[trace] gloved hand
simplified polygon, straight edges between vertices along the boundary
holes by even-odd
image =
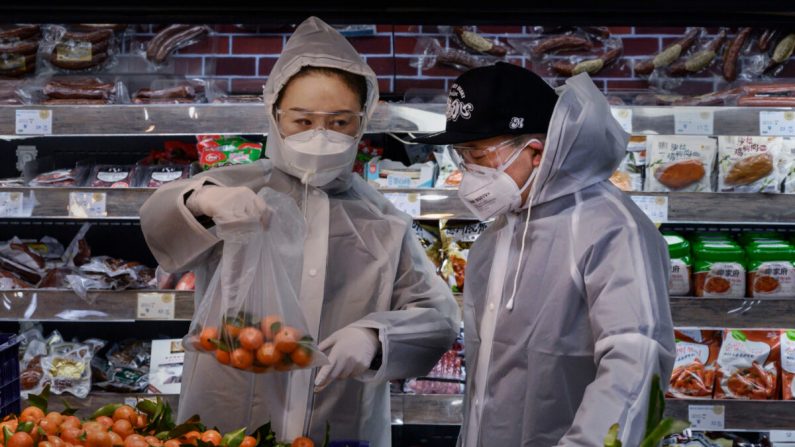
[[[247,187],[225,187],[206,185],[194,191],[187,199],[186,206],[194,216],[209,216],[217,223],[226,223],[253,218],[259,218],[265,227],[267,225],[268,209],[263,199]]]
[[[367,328],[352,327],[348,326],[337,331],[320,343],[318,349],[328,353],[329,364],[322,367],[317,374],[315,382],[315,391],[322,391],[331,381],[356,376],[368,370],[380,347],[380,343],[376,330]]]

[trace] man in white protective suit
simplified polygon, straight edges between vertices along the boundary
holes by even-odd
[[[161,266],[168,271],[194,270],[197,278],[196,295],[198,304],[218,263],[222,244],[216,234],[216,224],[259,216],[269,219],[268,206],[256,193],[266,186],[291,197],[304,213],[307,228],[299,301],[312,335],[331,363],[318,369],[282,373],[250,374],[219,364],[207,354],[186,353],[178,416],[180,421],[198,413],[206,424],[226,431],[246,426],[251,430],[270,420],[279,438],[290,440],[302,434],[321,440],[328,421],[333,439],[359,439],[379,447],[391,445],[389,380],[425,375],[454,341],[460,327],[460,311],[448,287],[437,276],[413,232],[410,219],[359,177],[351,174],[359,142],[379,98],[377,77],[343,36],[314,16],[301,23],[289,40],[265,84],[264,97],[270,129],[265,149],[269,159],[251,164],[214,169],[193,178],[160,187],[141,209],[141,224],[146,240]]]
[[[600,446],[611,425],[619,423],[622,445],[637,446],[644,436],[650,384],[655,374],[666,384],[676,355],[668,297],[669,258],[666,243],[654,225],[628,197],[607,181],[625,155],[628,137],[611,114],[608,102],[586,74],[576,75],[555,91],[533,72],[504,62],[463,73],[449,89],[446,131],[417,141],[453,145],[452,155],[464,173],[458,196],[480,220],[496,219],[470,250],[466,271],[464,318],[467,376],[464,422],[458,444],[466,447],[493,446]]]

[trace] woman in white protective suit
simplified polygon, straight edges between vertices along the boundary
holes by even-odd
[[[453,144],[453,154],[464,173],[458,193],[465,205],[482,220],[497,218],[469,250],[464,297],[464,319],[467,371],[467,391],[460,441],[461,447],[521,446],[600,447],[611,425],[620,424],[619,438],[625,446],[639,446],[644,436],[652,376],[659,375],[664,385],[670,376],[676,352],[668,298],[668,274],[670,270],[667,245],[656,227],[631,200],[608,181],[625,154],[628,136],[611,114],[608,101],[585,73],[570,78],[555,91],[533,72],[511,64],[499,63],[462,73],[449,90],[446,132],[416,140],[436,144]]]
[[[141,209],[141,224],[146,240],[158,261],[168,271],[191,269],[197,273],[196,296],[199,300],[218,262],[221,245],[214,233],[213,223],[267,214],[267,205],[255,193],[266,186],[292,197],[305,214],[307,229],[299,300],[311,333],[331,363],[319,369],[255,375],[217,364],[210,356],[186,353],[178,416],[180,421],[198,413],[207,424],[225,430],[247,426],[252,429],[270,420],[279,438],[290,439],[303,434],[321,440],[328,421],[332,438],[361,439],[379,447],[391,445],[388,380],[426,374],[453,341],[459,328],[459,310],[449,290],[437,276],[412,232],[410,218],[393,207],[384,197],[351,172],[360,139],[378,99],[377,77],[342,35],[314,16],[300,25],[288,41],[265,86],[264,99],[270,117],[266,153],[270,159],[247,165],[221,168],[158,189]]]

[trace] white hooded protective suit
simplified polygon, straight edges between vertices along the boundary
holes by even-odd
[[[558,91],[559,96],[549,127],[545,150],[529,199],[531,216],[523,261],[518,260],[528,209],[499,217],[470,249],[466,273],[464,324],[468,372],[464,424],[458,444],[468,447],[483,446],[577,446],[600,447],[611,424],[620,423],[622,445],[638,446],[645,430],[650,378],[658,373],[666,384],[676,355],[667,289],[669,265],[667,246],[657,229],[627,196],[607,181],[624,156],[628,136],[612,117],[608,103],[586,74],[571,77]],[[519,278],[512,310],[508,306],[518,265]]]
[[[308,196],[303,185],[291,173],[281,144],[267,144],[270,159],[247,165],[215,169],[196,177],[159,188],[141,209],[141,224],[146,240],[157,260],[168,272],[192,268],[197,274],[196,300],[200,300],[218,262],[221,244],[213,229],[205,229],[183,204],[187,195],[204,185],[245,186],[257,192],[265,186],[293,197],[301,209],[306,198],[307,239],[304,246],[304,264],[301,280],[300,302],[313,336],[317,341],[348,325],[377,330],[383,355],[380,369],[365,374],[360,380],[338,380],[317,394],[313,392],[315,370],[255,375],[220,365],[209,355],[186,353],[178,417],[180,421],[199,413],[206,424],[225,431],[246,426],[251,430],[270,420],[279,437],[290,440],[302,433],[321,440],[328,421],[333,439],[362,439],[378,447],[391,445],[388,380],[425,375],[452,343],[460,325],[459,311],[449,289],[436,275],[411,229],[411,219],[357,176],[344,175],[322,189],[310,188]],[[373,72],[339,33],[315,17],[302,23],[289,40],[265,87],[265,103],[270,108],[285,82],[304,65],[340,68],[366,77],[368,84],[367,113],[371,114],[378,97],[377,82]],[[273,116],[268,139],[279,138]]]

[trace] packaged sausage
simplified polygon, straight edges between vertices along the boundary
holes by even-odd
[[[745,296],[746,288],[746,268],[745,255],[743,249],[733,241],[723,240],[704,240],[696,243],[694,247],[695,262],[694,269],[695,297],[706,297],[741,298]]]
[[[698,399],[708,399],[712,398],[715,380],[717,361],[721,345],[721,332],[713,330],[688,330],[680,329],[675,331],[676,349],[676,358],[667,395],[668,397]]]
[[[45,28],[44,41],[42,45],[45,65],[57,71],[66,72],[96,72],[110,67],[115,61],[115,57],[118,53],[118,40],[116,34],[112,28],[99,28],[91,29],[79,26],[72,26],[50,25]]]
[[[674,233],[667,233],[663,235],[668,245],[671,268],[669,283],[669,293],[673,296],[689,296],[692,292],[692,282],[691,280],[693,264],[690,249],[690,243],[681,236]]]
[[[709,192],[713,190],[712,174],[717,152],[717,145],[715,139],[709,137],[691,136],[671,136],[649,135],[647,139],[647,145],[648,165],[645,186],[645,190],[649,192],[665,192],[669,191],[686,192]]]
[[[715,399],[734,399],[771,400],[777,398],[778,382],[778,365],[780,361],[780,352],[779,331],[749,330],[733,330],[725,329],[723,335],[723,340],[717,362],[718,366],[715,394]]]
[[[141,180],[137,185],[141,187],[156,188],[168,183],[181,179],[185,179],[189,177],[190,169],[190,165],[156,165],[154,166],[148,166],[144,168]]]
[[[444,259],[442,260],[441,274],[442,278],[446,280],[454,293],[459,293],[463,292],[465,276],[465,271],[469,250],[479,235],[483,233],[489,225],[482,222],[474,223],[468,222],[464,223],[460,222],[453,222],[445,220],[440,220],[440,224]]]
[[[165,27],[157,32],[153,38],[147,42],[144,49],[146,59],[155,66],[159,66],[167,62],[171,55],[173,53],[180,48],[191,45],[205,38],[211,31],[209,27],[205,25],[174,24]]]
[[[757,298],[795,298],[795,248],[788,243],[763,239],[752,242],[746,247],[748,262],[747,296]]]
[[[7,77],[19,77],[35,73],[37,65],[37,55],[39,47],[40,34],[38,25],[12,25],[6,26],[0,26],[0,76]]]
[[[134,185],[135,166],[129,165],[98,165],[93,168],[89,182],[89,186],[93,187],[112,188],[128,188]]]
[[[781,137],[727,136],[719,136],[719,173],[718,192],[752,192],[775,193],[780,192],[780,185],[786,175],[786,170],[782,171],[782,159],[783,141]]]
[[[795,399],[795,330],[782,330],[780,338],[781,348],[781,361],[782,383],[782,396],[783,400],[791,400]]]

